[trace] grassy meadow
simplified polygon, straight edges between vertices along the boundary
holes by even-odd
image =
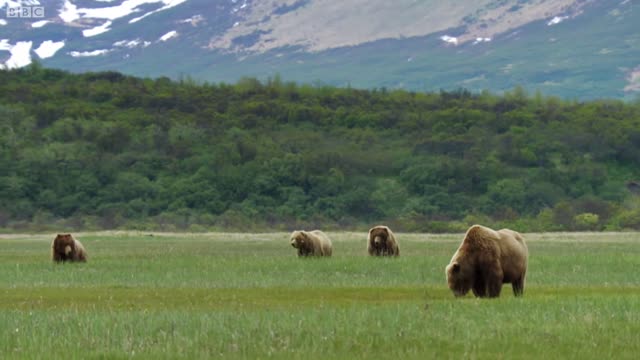
[[[367,257],[364,233],[329,233],[335,245],[333,258],[299,259],[288,243],[288,234],[154,234],[127,232],[74,234],[88,249],[89,261],[85,264],[52,264],[49,251],[54,234],[22,235],[0,235],[0,358],[60,358],[244,358],[327,359],[394,358],[398,359],[459,358],[580,358],[636,358],[640,350],[640,233],[566,233],[526,234],[530,253],[529,269],[524,298],[513,298],[510,286],[505,286],[499,299],[454,298],[446,285],[444,269],[463,235],[398,234],[401,256],[395,259]]]

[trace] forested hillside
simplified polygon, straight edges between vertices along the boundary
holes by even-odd
[[[429,93],[325,87],[282,82],[277,77],[265,82],[247,78],[235,84],[201,84],[193,80],[143,79],[112,73],[72,74],[35,65],[16,70],[0,71],[0,229],[106,229],[119,228],[169,230],[288,230],[305,227],[364,229],[381,222],[399,231],[462,231],[470,223],[512,227],[522,231],[547,230],[588,230],[640,228],[640,200],[629,189],[640,176],[640,104],[608,100],[579,102],[528,94],[518,88],[502,96],[464,91]]]

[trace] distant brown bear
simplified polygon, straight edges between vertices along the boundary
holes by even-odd
[[[82,244],[70,234],[58,234],[52,244],[52,259],[56,262],[63,262],[67,261],[74,262],[86,262],[87,258],[87,254]]]
[[[399,256],[399,249],[397,241],[392,231],[386,226],[379,225],[381,226],[376,226],[370,229],[368,235],[368,253],[372,256]]]
[[[515,296],[521,296],[524,290],[528,259],[528,249],[522,236],[517,232],[507,229],[496,231],[480,225],[473,225],[468,230],[460,246],[452,258],[450,263],[446,268],[448,286],[453,292],[455,296],[464,296],[471,288],[475,297],[499,297],[503,283],[511,283]]]
[[[293,231],[290,237],[290,245],[298,250],[298,256],[302,257],[305,256],[332,256],[332,242],[326,234],[319,230],[312,231]]]

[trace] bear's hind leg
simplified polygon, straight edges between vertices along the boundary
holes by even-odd
[[[512,286],[513,292],[516,297],[521,296],[523,295],[524,289],[524,278],[522,277],[512,282]]]

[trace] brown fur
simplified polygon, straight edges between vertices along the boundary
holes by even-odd
[[[370,229],[368,235],[368,245],[367,249],[370,256],[399,256],[399,247],[394,234],[387,226],[376,226]]]
[[[64,262],[68,261],[73,262],[87,262],[87,254],[83,245],[70,234],[58,234],[52,243],[52,260],[56,262]]]
[[[471,289],[476,297],[499,297],[503,283],[512,283],[514,296],[521,296],[524,290],[528,259],[528,249],[522,235],[517,232],[507,229],[496,231],[480,225],[473,225],[468,230],[460,246],[452,258],[450,263],[446,268],[446,272],[448,284],[455,296],[464,296]]]
[[[298,256],[302,257],[307,256],[332,256],[332,242],[326,234],[319,230],[312,231],[293,231],[290,237],[290,245],[298,250]]]

